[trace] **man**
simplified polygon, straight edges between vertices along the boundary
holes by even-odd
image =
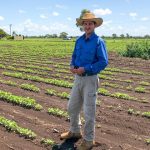
[[[70,98],[68,105],[68,111],[70,118],[70,129],[68,132],[64,133],[61,134],[61,139],[77,138],[81,138],[83,137],[81,144],[78,148],[78,150],[87,150],[91,149],[94,144],[95,132],[95,119],[96,105],[97,91],[98,87],[99,79],[97,74],[105,68],[108,64],[108,58],[106,49],[104,41],[98,36],[96,35],[94,31],[96,27],[98,27],[102,24],[103,20],[100,18],[96,18],[94,14],[90,12],[88,12],[83,14],[82,18],[78,18],[76,19],[77,23],[78,26],[82,26],[85,32],[82,36],[77,39],[72,57],[70,70],[74,75],[75,73],[75,79]],[[81,130],[80,115],[79,115],[82,107],[83,107],[84,118],[85,120],[84,133],[82,136]]]

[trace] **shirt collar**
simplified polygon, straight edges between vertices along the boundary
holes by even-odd
[[[82,36],[84,39],[84,40],[90,40],[94,38],[96,34],[94,33],[96,32],[93,32],[88,39],[85,39],[86,38],[85,32]]]

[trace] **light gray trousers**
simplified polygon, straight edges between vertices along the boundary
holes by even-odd
[[[70,97],[68,104],[68,111],[70,118],[70,131],[74,133],[79,133],[81,129],[81,128],[80,112],[83,105],[83,110],[85,122],[84,131],[84,136],[83,138],[88,141],[93,141],[95,137],[95,121],[96,105],[97,91],[98,89],[99,79],[97,75],[89,76],[82,77],[82,76],[75,75],[74,85],[73,85]]]

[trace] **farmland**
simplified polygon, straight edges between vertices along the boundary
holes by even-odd
[[[69,127],[67,108],[67,104],[74,77],[69,71],[69,64],[74,45],[75,44],[74,40],[70,41],[63,41],[59,39],[27,39],[23,41],[0,41],[0,146],[2,150],[6,150],[10,149],[17,150],[23,149],[28,150],[42,150],[51,149],[51,145],[55,143],[61,142],[59,138],[60,133],[66,131]],[[133,39],[119,39],[117,40],[106,40],[106,42],[109,54],[109,64],[107,68],[99,74],[100,82],[98,92],[96,118],[96,141],[100,142],[101,146],[93,148],[95,150],[109,149],[114,150],[146,150],[150,149],[150,60],[145,60],[138,58],[126,58],[118,55],[116,52],[124,51],[127,44],[137,40]]]

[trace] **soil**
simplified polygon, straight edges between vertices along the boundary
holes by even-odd
[[[98,95],[98,100],[101,100],[100,106],[97,106],[96,117],[96,131],[95,140],[100,143],[101,143],[99,147],[94,147],[93,150],[150,150],[150,143],[148,146],[145,142],[145,139],[150,139],[150,119],[141,116],[131,115],[128,114],[128,109],[131,108],[141,112],[150,111],[150,86],[144,86],[148,92],[144,93],[138,93],[133,90],[135,89],[129,90],[125,88],[130,85],[134,88],[138,86],[141,81],[145,81],[150,83],[150,61],[137,58],[125,58],[120,56],[115,53],[109,53],[109,67],[121,68],[126,68],[129,70],[134,70],[146,73],[146,75],[139,75],[124,73],[117,73],[111,77],[118,79],[131,80],[134,82],[132,83],[120,82],[118,81],[100,80],[100,87],[102,82],[116,83],[124,88],[102,87],[107,89],[111,93],[119,92],[126,93],[130,95],[139,99],[145,98],[149,103],[142,103],[142,102],[119,99],[107,96]],[[66,118],[53,116],[47,113],[47,109],[50,107],[57,107],[63,110],[66,110],[68,101],[59,97],[46,95],[45,93],[45,89],[52,88],[60,92],[64,91],[70,93],[71,89],[69,88],[58,87],[53,85],[26,80],[9,77],[2,75],[4,69],[0,69],[0,78],[4,80],[10,80],[15,82],[18,84],[27,83],[31,83],[35,85],[40,88],[40,93],[35,93],[30,91],[24,90],[19,87],[15,87],[4,84],[0,84],[0,90],[10,92],[15,95],[34,98],[37,102],[42,105],[44,109],[40,111],[36,111],[32,109],[27,109],[20,106],[14,105],[0,100],[0,115],[17,122],[19,126],[30,129],[36,133],[37,135],[36,139],[32,140],[25,139],[24,137],[21,137],[17,134],[12,132],[8,132],[4,127],[0,126],[0,150],[42,150],[51,149],[51,146],[46,147],[41,144],[40,141],[41,138],[48,138],[53,139],[56,143],[61,143],[59,137],[61,133],[69,129],[69,123]],[[61,59],[53,58],[56,63],[63,62],[67,62],[70,58]],[[53,131],[58,129],[58,133]],[[49,63],[47,66],[52,67]],[[11,61],[7,63],[11,65]],[[71,81],[68,79],[69,83],[74,81]],[[71,73],[67,75],[72,76]],[[81,143],[79,141],[77,144]]]

